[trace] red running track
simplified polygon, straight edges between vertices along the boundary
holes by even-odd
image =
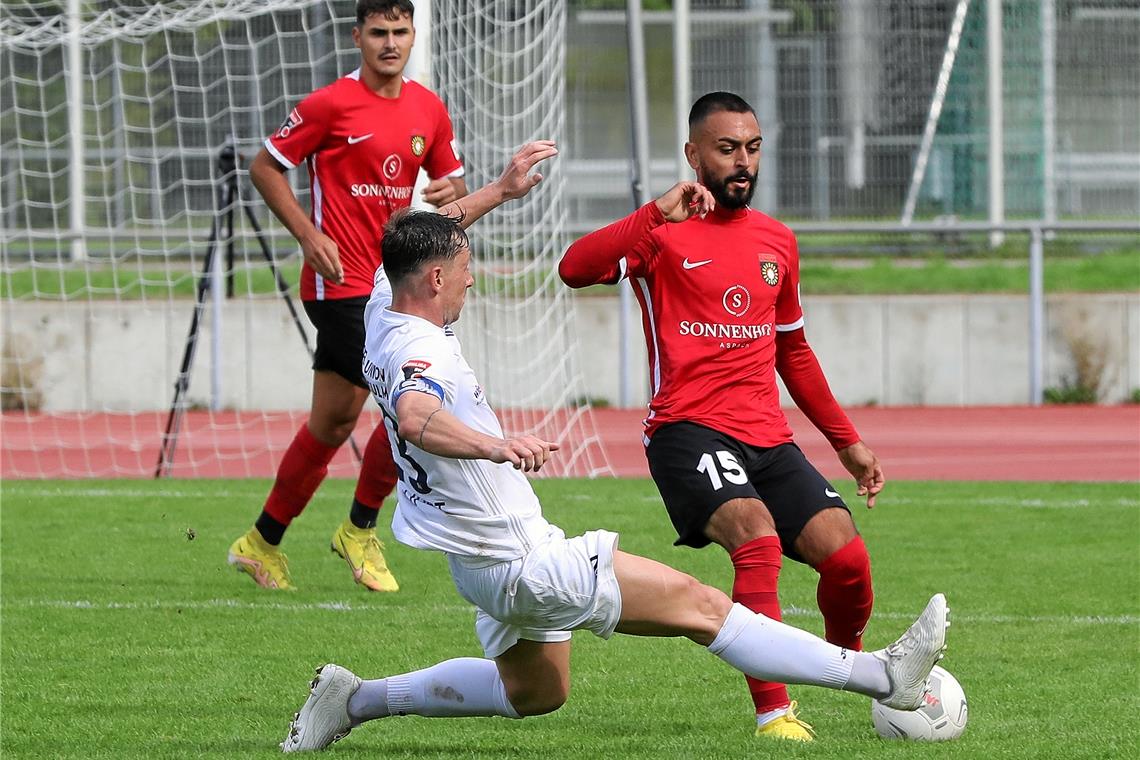
[[[1140,481],[1140,406],[1050,406],[1042,407],[925,407],[857,408],[847,410],[862,437],[879,457],[888,480],[1025,481]],[[630,426],[643,416],[640,412],[596,411],[595,415],[612,462],[619,475],[648,476],[640,440],[640,426]],[[797,441],[811,462],[829,479],[848,477],[830,446],[798,410],[786,410]]]
[[[881,459],[888,480],[1140,481],[1140,406],[1049,406],[1045,407],[968,407],[859,408],[848,410],[860,433]],[[0,417],[0,478],[153,477],[166,413],[137,414],[42,414],[6,413]],[[273,477],[278,459],[304,417],[304,412],[218,413],[188,412],[171,474],[177,477]],[[619,476],[648,477],[640,438],[642,410],[594,410],[594,419],[614,472]],[[829,478],[840,479],[846,476],[829,446],[797,410],[787,411],[798,442],[812,462]],[[329,467],[333,477],[355,477],[357,467],[347,446]],[[363,416],[356,437],[362,446],[378,416]]]

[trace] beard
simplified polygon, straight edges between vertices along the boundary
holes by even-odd
[[[739,210],[749,205],[755,191],[757,175],[744,170],[727,176],[722,179],[705,181],[706,186],[712,194],[718,206],[731,210]],[[738,180],[747,180],[747,186],[743,189],[728,186],[731,181]],[[702,171],[702,175],[708,176],[708,171]]]

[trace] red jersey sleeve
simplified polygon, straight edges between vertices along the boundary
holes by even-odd
[[[803,327],[804,323],[799,291],[800,282],[798,246],[794,235],[789,231],[789,241],[787,251],[786,271],[783,276],[781,288],[776,300],[775,327],[777,332],[794,330]]]
[[[652,264],[658,248],[650,232],[666,222],[655,202],[651,202],[624,218],[580,238],[568,248],[559,265],[559,274],[564,283],[575,289],[596,284],[614,284],[628,274],[641,274]]]
[[[329,88],[325,87],[312,93],[300,102],[290,113],[279,129],[265,140],[265,147],[280,163],[289,168],[293,168],[300,164],[319,149],[327,134],[335,118],[335,107]]]
[[[463,176],[464,168],[455,138],[452,124],[445,106],[438,100],[438,113],[435,133],[423,165],[430,178],[435,179],[451,176]]]

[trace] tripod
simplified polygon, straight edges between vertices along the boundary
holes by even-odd
[[[206,297],[209,288],[215,253],[218,249],[220,235],[226,247],[226,298],[232,298],[234,294],[234,258],[235,252],[234,229],[235,208],[242,207],[254,232],[262,253],[274,278],[277,290],[284,301],[311,361],[315,355],[289,292],[288,285],[277,267],[266,236],[251,208],[243,202],[237,171],[238,155],[232,142],[227,140],[219,152],[216,166],[219,176],[217,192],[217,208],[208,240],[204,263],[196,285],[195,303],[179,372],[175,382],[175,392],[169,413],[154,476],[156,479],[169,474],[172,467],[184,410],[183,399],[188,389]],[[358,462],[362,460],[362,455],[355,440],[350,436],[349,441]]]

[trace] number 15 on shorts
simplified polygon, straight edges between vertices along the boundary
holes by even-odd
[[[696,470],[707,475],[714,490],[721,490],[724,486],[724,481],[737,485],[743,485],[748,482],[748,478],[743,468],[733,453],[725,450],[718,450],[715,454],[707,452],[702,455],[698,462]]]

